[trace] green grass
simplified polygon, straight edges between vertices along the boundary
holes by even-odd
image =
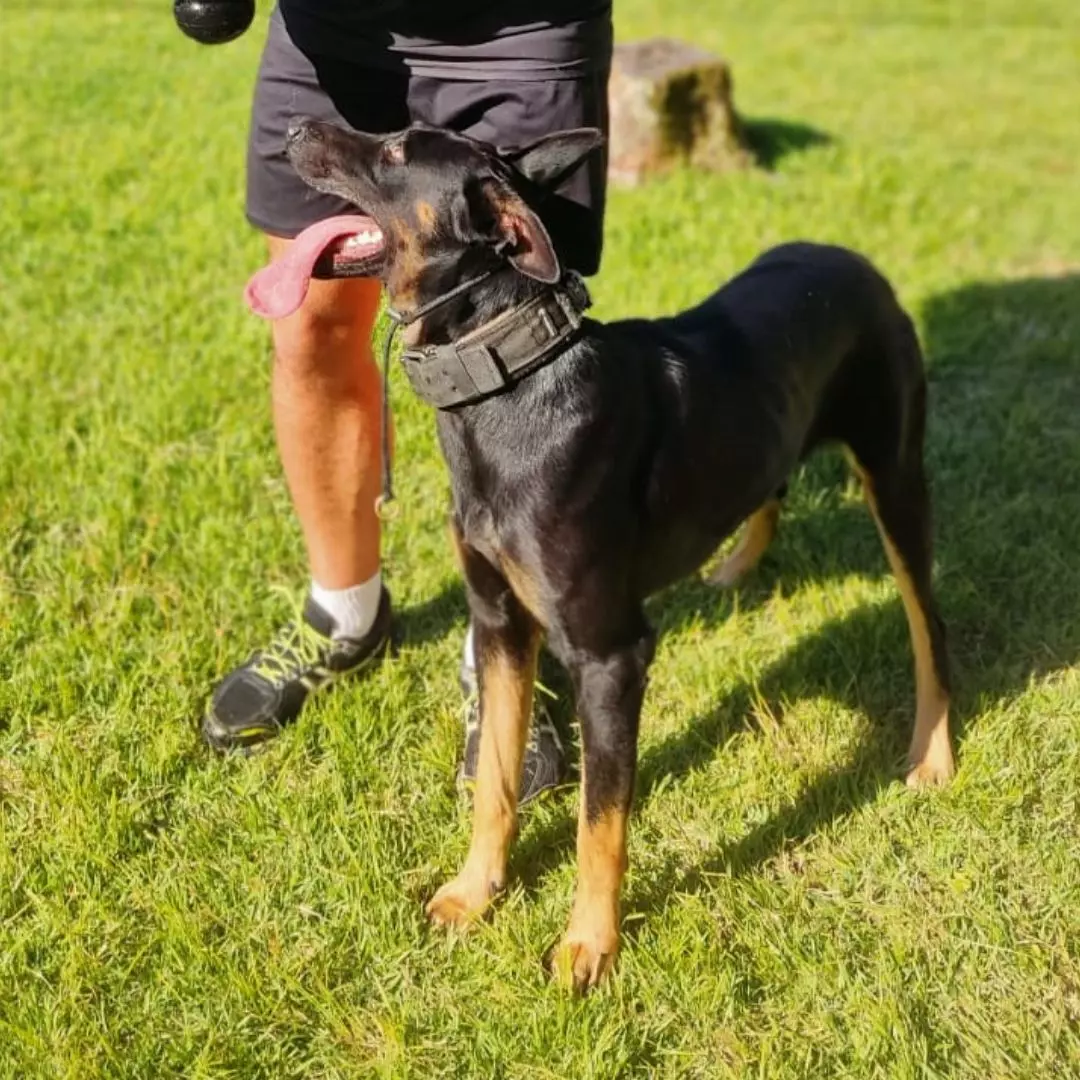
[[[455,672],[465,611],[442,524],[447,492],[430,416],[395,375],[403,514],[386,537],[386,570],[402,613],[403,654],[369,681],[320,700],[273,751],[253,761],[215,761],[198,745],[194,725],[211,682],[271,631],[306,578],[303,551],[275,455],[269,414],[267,329],[243,310],[239,291],[263,250],[241,217],[243,146],[259,33],[219,50],[199,50],[173,30],[166,3],[5,5],[0,210],[0,1069],[3,1077],[1059,1077],[1080,1075],[1080,127],[1080,9],[1068,0],[730,2],[617,0],[622,36],[685,35],[732,58],[740,107],[781,141],[772,170],[724,179],[683,173],[611,199],[605,267],[594,287],[601,316],[666,312],[696,299],[770,243],[799,236],[844,242],[866,251],[893,278],[927,345],[932,386],[929,450],[937,517],[937,580],[954,654],[959,775],[947,792],[913,796],[898,781],[914,700],[903,613],[868,515],[837,459],[822,457],[795,481],[778,542],[746,586],[725,596],[688,581],[651,604],[663,635],[645,711],[621,965],[607,989],[581,1001],[551,986],[540,961],[567,918],[572,886],[573,792],[525,814],[507,898],[488,926],[461,941],[427,929],[421,903],[464,855],[469,821],[452,784],[460,737]]]

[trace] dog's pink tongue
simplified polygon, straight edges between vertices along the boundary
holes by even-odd
[[[245,299],[251,311],[266,319],[277,319],[290,315],[300,307],[307,293],[315,263],[326,248],[337,239],[376,228],[372,218],[361,215],[343,215],[322,221],[306,229],[296,237],[285,254],[256,273],[246,285]]]

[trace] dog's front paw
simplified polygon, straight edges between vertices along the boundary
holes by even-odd
[[[613,967],[619,948],[618,933],[580,937],[569,931],[555,950],[552,959],[552,969],[560,984],[569,989],[584,993],[598,985]]]
[[[437,925],[466,928],[476,922],[484,916],[501,887],[499,882],[490,880],[489,876],[472,873],[464,869],[456,878],[441,887],[425,908],[428,917]]]
[[[955,770],[951,758],[946,762],[927,760],[919,763],[910,769],[905,780],[906,786],[916,790],[944,786],[953,778]]]
[[[955,775],[955,768],[951,749],[947,736],[933,741],[919,760],[910,760],[910,769],[906,778],[906,785],[913,789],[920,789],[945,786]]]

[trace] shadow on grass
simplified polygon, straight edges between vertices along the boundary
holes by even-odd
[[[953,718],[961,768],[966,719],[1024,691],[1030,679],[1067,666],[1080,657],[1080,547],[1076,538],[1080,501],[1080,275],[968,286],[932,299],[923,310],[931,389],[928,456],[936,518],[936,592],[948,628],[953,668]],[[707,765],[731,733],[749,725],[754,702],[822,695],[871,718],[863,740],[846,762],[809,785],[795,800],[734,843],[719,846],[690,869],[672,864],[628,897],[628,909],[652,911],[675,889],[694,892],[714,872],[743,873],[811,837],[900,779],[914,706],[911,652],[899,599],[835,620],[705,712],[641,754],[636,802],[646,802],[661,781]],[[742,606],[768,596],[775,586],[854,572],[886,574],[885,559],[863,508],[824,499],[783,528],[770,554],[739,594]],[[569,856],[575,838],[574,800],[566,800],[565,812],[540,829],[526,829],[511,868],[529,889]],[[659,630],[674,631],[691,619],[713,624],[730,614],[732,599],[692,577],[669,590],[650,606]],[[828,463],[809,469],[799,483],[835,478]],[[891,692],[899,671],[912,687],[899,701]],[[793,574],[785,573],[786,553],[799,552]]]
[[[747,142],[759,165],[766,169],[772,169],[786,156],[817,146],[831,144],[834,140],[825,132],[803,123],[769,118],[756,118],[742,117]]]
[[[409,645],[420,645],[444,638],[455,626],[462,626],[468,621],[468,610],[463,581],[459,577],[443,586],[441,591],[431,598],[397,613],[398,632],[402,640]]]

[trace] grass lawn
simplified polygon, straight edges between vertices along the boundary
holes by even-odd
[[[745,586],[724,595],[689,580],[650,604],[663,635],[646,705],[620,968],[603,992],[577,1000],[551,984],[540,961],[570,911],[575,791],[525,813],[506,898],[489,925],[461,940],[427,929],[421,904],[464,856],[469,818],[453,787],[460,735],[456,675],[465,604],[443,527],[447,487],[428,412],[395,374],[402,515],[386,536],[386,571],[402,614],[403,653],[370,680],[321,699],[272,751],[253,760],[214,760],[197,741],[195,725],[210,684],[286,618],[305,579],[304,555],[275,454],[269,413],[267,328],[243,309],[239,290],[264,253],[242,218],[244,136],[262,25],[232,46],[202,50],[178,35],[162,0],[4,4],[0,152],[0,1070],[1,1077],[1024,1077],[1080,1077],[1080,7],[1070,0],[812,0],[740,5],[729,0],[616,0],[621,36],[684,36],[732,57],[739,105],[770,143],[773,169],[727,179],[685,173],[611,198],[605,265],[593,288],[600,316],[667,312],[697,299],[771,243],[801,237],[853,244],[879,262],[916,318],[931,364],[929,456],[937,518],[937,586],[954,653],[958,776],[946,792],[914,795],[899,782],[915,697],[904,616],[869,515],[838,457],[823,456],[795,479],[778,541]]]

